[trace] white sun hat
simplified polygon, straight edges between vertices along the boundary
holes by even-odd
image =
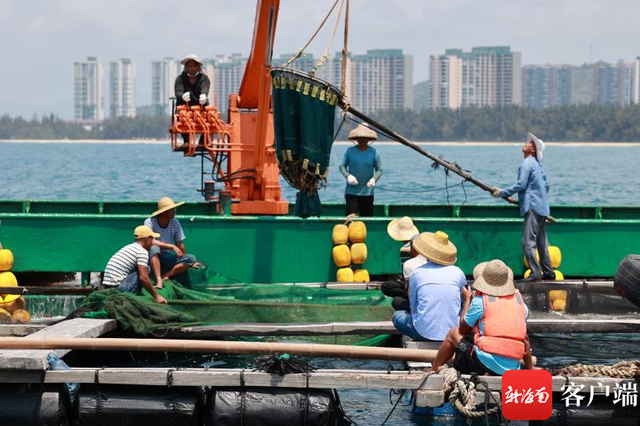
[[[536,147],[536,158],[541,162],[543,158],[543,154],[545,149],[545,145],[543,141],[531,133],[528,133],[528,141],[533,141]]]

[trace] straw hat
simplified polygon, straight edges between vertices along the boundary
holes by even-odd
[[[203,63],[196,54],[190,54],[186,56],[180,61],[180,64],[185,65],[190,61],[192,60],[196,62],[201,66],[203,65]]]
[[[419,230],[414,224],[411,218],[406,216],[399,219],[392,220],[387,227],[387,231],[390,237],[397,241],[407,241],[411,239],[414,235],[419,234]]]
[[[457,259],[457,250],[454,244],[449,241],[447,234],[441,231],[437,231],[436,233],[426,232],[421,233],[417,239],[413,243],[413,248],[424,257],[431,261],[441,265],[451,265],[455,263]]]
[[[543,154],[545,149],[545,145],[543,141],[531,133],[528,133],[528,141],[533,141],[535,145],[536,149],[536,158],[537,158],[539,162],[541,162],[543,158]]]
[[[169,210],[176,208],[184,204],[184,202],[175,203],[170,197],[166,197],[166,196],[159,199],[158,204],[158,208],[155,212],[151,214],[151,217],[154,217]]]
[[[484,269],[489,262],[485,261],[478,264],[474,267],[473,274],[473,279],[476,280],[482,273]],[[512,281],[513,279],[513,272],[509,267],[509,277]]]
[[[374,131],[364,124],[361,124],[349,133],[348,138],[350,140],[358,139],[360,138],[372,140],[377,140],[377,135],[375,131]]]
[[[509,267],[502,261],[497,259],[487,262],[480,275],[474,282],[473,287],[476,290],[488,295],[497,296],[508,296],[515,293],[515,289],[513,279],[513,274]]]

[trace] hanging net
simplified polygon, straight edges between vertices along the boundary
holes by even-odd
[[[321,212],[321,204],[317,190],[325,186],[328,173],[331,148],[334,136],[335,108],[341,96],[341,92],[330,84],[314,77],[294,70],[282,68],[275,68],[271,71],[272,77],[272,84],[276,154],[281,174],[290,185],[298,190],[294,214],[301,217],[319,216]]]
[[[165,281],[164,288],[157,291],[168,300],[168,305],[158,304],[144,289],[141,295],[120,292],[114,289],[92,292],[82,304],[85,311],[77,315],[92,318],[112,318],[117,320],[119,329],[145,336],[164,336],[171,330],[197,325],[239,323],[316,323],[362,321],[389,321],[393,312],[388,299],[378,290],[345,290],[289,285],[267,284],[230,284],[201,286],[202,292],[186,288],[174,281]],[[306,340],[329,343],[372,345],[384,341],[388,336],[345,335],[341,336],[331,336],[277,337],[282,340]],[[264,337],[251,340],[274,340]]]

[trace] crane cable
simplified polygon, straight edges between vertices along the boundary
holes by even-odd
[[[303,47],[299,49],[297,53],[285,63],[282,66],[283,68],[288,66],[302,55],[311,42],[317,35],[322,28],[337,5],[341,0],[336,0],[331,8],[319,26],[313,34],[308,40]]]

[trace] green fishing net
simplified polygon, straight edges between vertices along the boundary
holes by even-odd
[[[198,325],[236,323],[314,323],[368,321],[389,321],[393,312],[389,300],[378,290],[346,290],[294,285],[264,284],[199,284],[198,290],[186,288],[176,281],[165,281],[164,288],[157,291],[169,301],[167,305],[158,304],[144,289],[140,296],[113,290],[104,290],[91,293],[81,305],[93,311],[82,316],[95,318],[107,316],[116,319],[120,329],[146,336],[163,336],[173,329]],[[379,345],[385,337],[351,336],[314,337],[304,336],[304,340],[322,341],[327,343]],[[280,337],[279,340],[301,340],[291,337]],[[251,340],[273,340],[273,338],[251,338]]]
[[[321,212],[321,205],[317,189],[325,186],[334,134],[335,108],[341,96],[340,91],[329,84],[310,75],[286,68],[273,68],[272,73],[272,85],[274,126],[276,155],[282,176],[293,187],[299,190],[294,209],[294,214],[301,217],[319,216]]]

